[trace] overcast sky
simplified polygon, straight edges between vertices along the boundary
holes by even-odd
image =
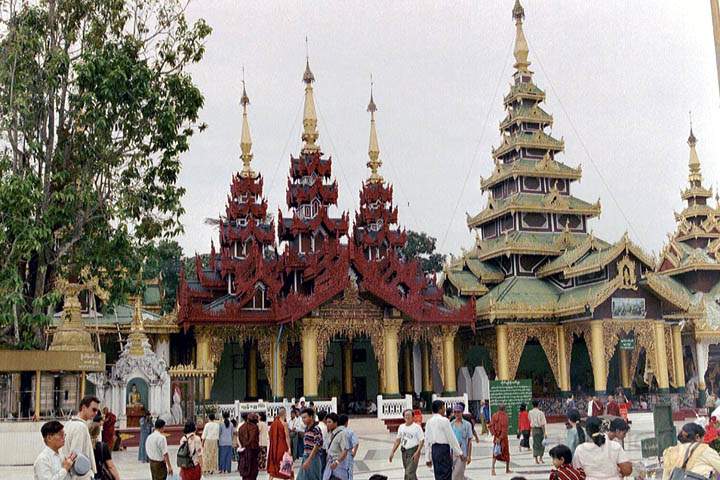
[[[369,76],[373,74],[383,176],[394,185],[401,226],[435,235],[440,251],[450,253],[472,245],[473,235],[467,230],[465,211],[475,215],[487,203],[479,189],[480,175],[488,176],[492,169],[491,147],[499,145],[498,123],[503,117],[502,97],[507,93],[513,70],[512,47],[515,31],[511,15],[513,0],[465,0],[450,2],[392,1],[277,1],[197,0],[190,6],[190,18],[204,17],[213,28],[204,60],[192,71],[206,99],[201,117],[210,127],[192,140],[190,151],[183,156],[182,186],[186,186],[183,246],[186,254],[207,252],[217,231],[203,221],[224,211],[231,175],[242,167],[239,159],[241,71],[243,64],[249,98],[255,170],[263,174],[270,213],[286,212],[285,195],[290,153],[297,155],[300,148],[306,34],[315,82],[321,149],[333,158],[333,173],[339,184],[339,210],[356,211],[361,181],[367,177]],[[681,210],[680,190],[687,185],[689,110],[692,114],[705,185],[715,188],[720,181],[720,109],[709,1],[705,0],[677,1],[616,0],[597,1],[559,0],[523,0],[526,14],[525,27],[536,84],[547,92],[546,110],[555,116],[554,136],[566,139],[566,152],[558,159],[572,166],[583,165],[583,180],[573,185],[573,194],[590,202],[601,198],[603,214],[590,225],[598,236],[615,242],[627,229],[633,239],[649,252],[658,252],[675,226],[673,212]]]

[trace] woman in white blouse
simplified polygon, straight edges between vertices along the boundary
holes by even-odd
[[[588,417],[586,425],[587,434],[591,441],[578,445],[573,456],[573,467],[582,468],[586,475],[586,480],[621,480],[632,473],[632,465],[621,445],[613,441],[608,441],[601,431],[602,421],[599,417]]]

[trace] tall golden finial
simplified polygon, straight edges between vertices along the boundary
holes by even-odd
[[[242,82],[243,88],[240,102],[243,109],[241,140],[240,144],[241,148],[241,159],[243,163],[243,167],[240,173],[242,177],[247,177],[254,178],[257,176],[251,167],[251,163],[253,156],[251,152],[252,144],[248,120],[247,107],[250,103],[249,98],[246,92],[244,73],[244,66],[243,68],[243,77]]]
[[[373,97],[373,87],[372,74],[371,76],[371,85],[370,100],[367,109],[371,116],[370,125],[370,133],[368,154],[370,159],[367,165],[371,172],[369,180],[370,183],[383,183],[383,178],[377,171],[383,163],[379,160],[379,154],[380,152],[377,138],[375,117],[375,113],[377,110]]]
[[[315,80],[314,76],[309,65],[309,56],[307,50],[307,36],[306,38],[306,68],[303,77],[303,81],[306,85],[305,90],[303,123],[303,130],[302,139],[304,143],[302,150],[303,153],[313,153],[319,151],[319,147],[316,143],[319,136],[317,129],[317,116],[315,108],[313,89],[312,84]]]
[[[692,124],[692,116],[690,122],[690,134],[687,142],[690,148],[689,161],[689,182],[691,186],[701,186],[702,182],[701,168],[699,158],[696,149],[697,140],[693,133]]]
[[[515,69],[521,72],[529,72],[528,67],[530,66],[530,62],[528,61],[529,49],[524,33],[522,25],[525,16],[524,9],[521,4],[520,0],[516,0],[513,10],[513,18],[515,19],[516,29],[516,37],[514,51],[514,56],[517,62],[513,65]]]

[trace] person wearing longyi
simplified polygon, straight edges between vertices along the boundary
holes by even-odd
[[[450,425],[449,421],[445,416],[445,403],[441,400],[435,400],[432,404],[432,410],[433,414],[426,424],[425,438],[426,446],[426,465],[433,468],[434,476],[435,480],[450,480],[452,476],[453,458],[453,454],[457,455],[465,462],[465,456]]]

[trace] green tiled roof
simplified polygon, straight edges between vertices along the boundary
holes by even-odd
[[[486,262],[481,261],[476,258],[466,258],[465,263],[472,274],[486,282],[499,282],[503,280],[505,276],[503,272],[496,266]]]
[[[97,319],[97,324],[103,326],[113,325],[117,324],[124,325],[131,325],[133,314],[133,305],[121,304],[116,306],[113,310],[102,314],[98,312]],[[146,310],[142,310],[143,316],[143,321],[151,323],[160,321],[162,316]],[[95,325],[96,319],[87,313],[82,315],[86,325],[91,326]],[[60,322],[60,312],[53,317],[53,324],[57,326]]]
[[[571,195],[558,195],[554,202],[551,197],[552,193],[544,194],[522,193],[516,193],[501,199],[491,199],[485,209],[473,217],[468,218],[467,223],[470,228],[475,228],[486,222],[512,212],[547,212],[571,214],[576,214],[586,216],[596,216],[600,214],[600,203],[592,204]]]
[[[497,158],[514,149],[523,147],[532,148],[544,148],[555,151],[562,151],[564,148],[564,141],[556,139],[543,131],[527,132],[522,131],[511,135],[503,135],[503,142],[498,148],[493,150],[493,156]]]
[[[542,90],[533,83],[524,82],[519,84],[515,84],[511,86],[510,91],[504,98],[504,103],[507,104],[516,98],[534,98],[540,100],[545,99],[545,92]]]
[[[479,281],[477,277],[470,272],[466,271],[457,271],[449,270],[447,273],[447,278],[453,286],[455,286],[459,291],[461,295],[481,295],[487,292],[488,288]]]
[[[513,253],[545,255],[555,256],[563,253],[568,246],[563,243],[563,239],[567,238],[574,245],[579,243],[588,235],[584,233],[575,233],[567,234],[555,232],[539,233],[520,231],[513,231],[492,239],[485,239],[478,242],[474,255],[480,260],[484,260],[504,254]]]
[[[552,159],[544,160],[538,160],[521,158],[507,164],[502,163],[498,164],[490,177],[486,179],[481,179],[481,188],[485,190],[502,181],[513,176],[533,176],[547,178],[558,178],[577,179],[581,178],[581,169],[569,167],[563,163]]]

